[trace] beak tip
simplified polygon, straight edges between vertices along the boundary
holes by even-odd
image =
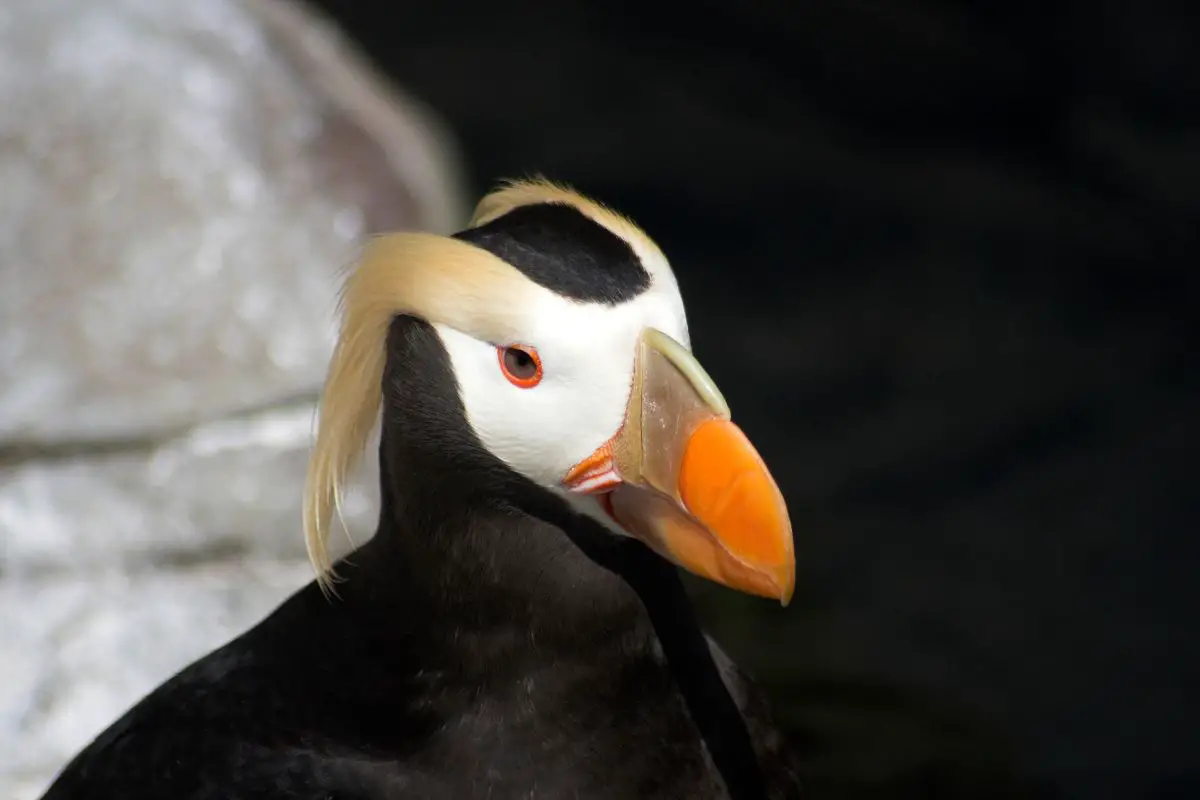
[[[794,596],[795,584],[795,570],[794,561],[789,559],[787,567],[777,575],[778,579],[775,583],[777,588],[777,597],[781,606],[786,608],[790,603]]]

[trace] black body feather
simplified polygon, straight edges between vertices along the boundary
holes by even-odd
[[[676,572],[637,542],[620,539],[577,517],[564,503],[509,470],[478,443],[468,427],[445,351],[429,325],[401,317],[390,331],[382,447],[383,506],[378,534],[339,565],[338,597],[326,598],[313,582],[251,630],[190,666],[146,697],[70,762],[44,800],[381,800],[385,798],[798,798],[798,778],[757,694],[697,627]]]

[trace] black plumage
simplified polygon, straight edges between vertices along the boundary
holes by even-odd
[[[191,665],[142,700],[72,761],[45,795],[45,800],[102,799],[238,800],[245,797],[299,800],[380,800],[384,798],[798,798],[798,772],[756,690],[700,631],[674,568],[634,539],[617,537],[506,466],[480,444],[467,423],[452,369],[439,337],[425,320],[396,317],[388,334],[381,444],[382,511],[376,536],[341,562],[336,596],[328,597],[315,582],[297,592],[257,626]]]
[[[651,278],[628,242],[617,236],[570,204],[564,203],[538,203],[518,207],[491,222],[459,232],[455,237],[488,251],[501,258],[535,282],[563,296],[582,301],[612,305],[632,299],[650,286]]]

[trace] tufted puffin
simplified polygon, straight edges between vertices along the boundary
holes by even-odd
[[[137,703],[69,763],[44,795],[44,800],[382,800],[386,798],[799,798],[799,770],[757,689],[699,627],[677,568],[752,595],[788,602],[796,582],[791,525],[782,495],[756,450],[733,422],[722,394],[691,353],[684,307],[672,268],[656,244],[629,219],[565,186],[538,179],[504,184],[481,200],[467,228],[449,237],[410,231],[372,237],[347,275],[340,299],[340,329],[324,386],[304,494],[303,526],[316,577],[254,627],[188,666]],[[344,484],[358,465],[375,424],[380,425],[381,510],[375,536],[334,564],[326,546]]]

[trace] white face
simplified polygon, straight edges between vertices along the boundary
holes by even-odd
[[[434,326],[448,351],[468,420],[483,445],[514,470],[546,488],[556,488],[570,469],[588,457],[617,433],[624,420],[632,386],[638,337],[644,328],[655,327],[690,349],[686,320],[678,287],[667,263],[655,254],[639,254],[652,277],[650,288],[631,301],[615,306],[576,302],[548,291],[537,293],[537,308],[528,308],[528,325],[520,342],[483,342],[443,325]],[[502,366],[497,346],[522,345],[535,350],[543,368],[539,382],[529,387],[515,385]]]

